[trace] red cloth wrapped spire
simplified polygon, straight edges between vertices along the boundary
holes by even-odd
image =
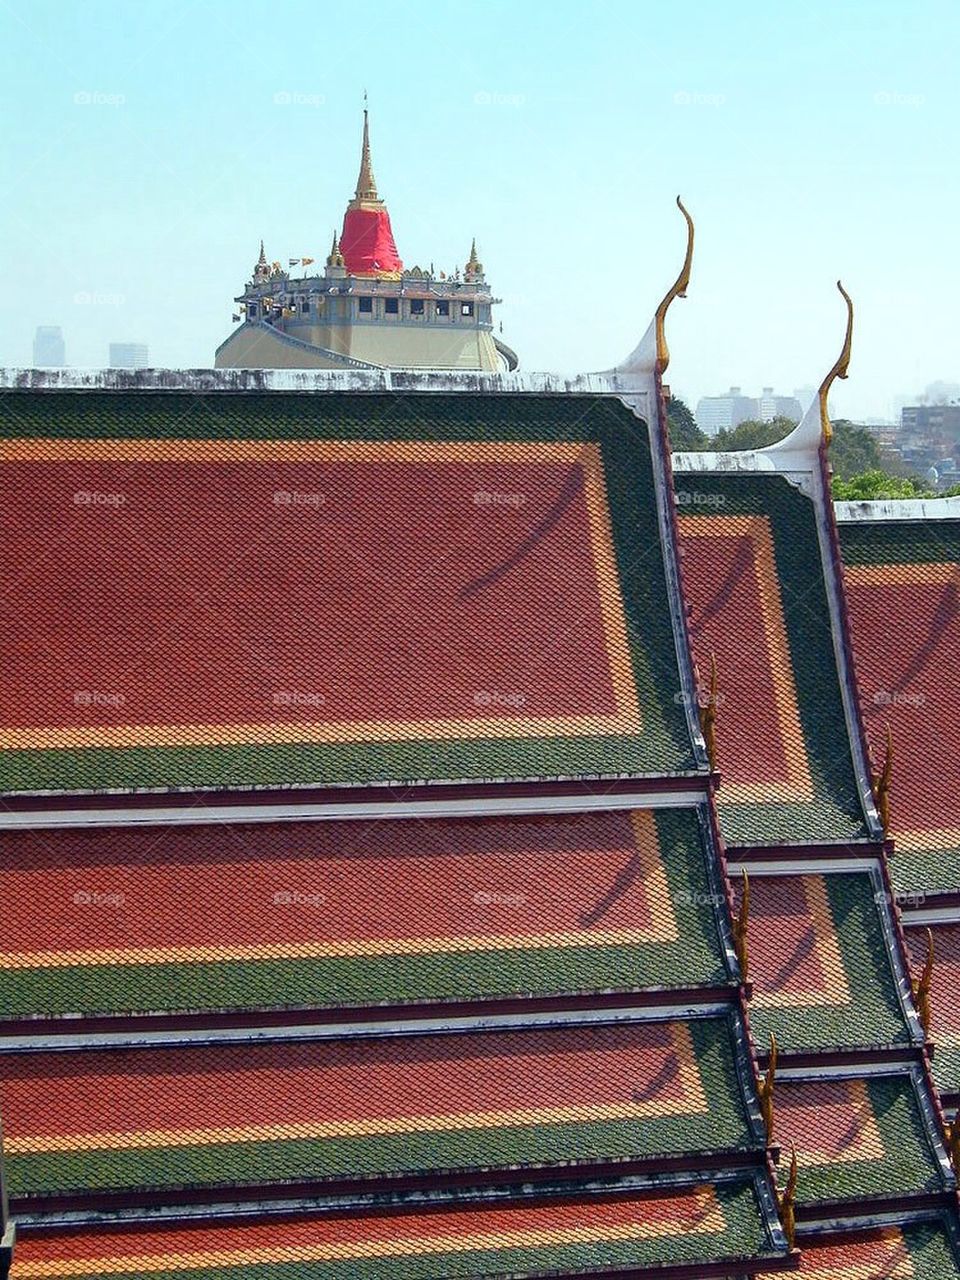
[[[365,108],[361,162],[355,195],[349,204],[345,214],[339,246],[347,269],[351,274],[399,274],[402,270],[402,263],[397,251],[386,206],[378,195],[370,154],[368,113]]]

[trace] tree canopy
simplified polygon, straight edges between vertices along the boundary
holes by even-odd
[[[703,450],[711,447],[708,438],[696,423],[693,413],[684,401],[672,396],[668,403],[668,423],[670,446],[673,451],[684,451]]]
[[[708,446],[719,451],[735,451],[761,448],[777,442],[788,434],[797,424],[791,419],[778,416],[767,422],[756,420],[745,420],[732,429],[720,429]]]

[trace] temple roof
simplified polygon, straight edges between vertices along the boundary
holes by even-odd
[[[87,1205],[105,1208],[131,1190],[169,1199],[172,1189],[205,1187],[209,1198],[232,1198],[280,1183],[312,1184],[431,1175],[438,1181],[469,1171],[573,1167],[674,1158],[758,1150],[758,1136],[737,1068],[744,1028],[734,1014],[707,1013],[695,1018],[642,1018],[480,1029],[471,1035],[450,1031],[181,1046],[174,1054],[167,1048],[94,1049],[0,1056],[8,1190],[16,1212],[32,1212],[64,1196],[83,1194]]]
[[[818,509],[814,502],[781,474],[675,473],[683,586],[690,610],[689,637],[701,673],[708,673],[715,655],[718,693],[717,759],[724,778],[717,802],[723,834],[731,845],[795,844],[865,838],[867,833],[855,775],[833,643],[831,615],[817,533]]]
[[[0,879],[5,907],[0,956],[0,1008],[5,1019],[245,1008],[383,1006],[721,985],[731,981],[712,867],[716,856],[705,814],[695,807],[510,818],[346,821],[44,830],[7,834]]]
[[[820,1279],[956,1275],[956,1179],[941,1105],[957,1098],[953,898],[901,912],[889,886],[883,784],[867,770],[823,448],[809,421],[779,450],[678,460],[674,494],[658,411],[662,355],[619,396],[468,385],[319,382],[301,391],[51,391],[0,398],[9,476],[5,532],[25,572],[4,634],[29,677],[5,724],[6,828],[0,872],[0,1085],[8,1185],[21,1234],[12,1276],[265,1276],[353,1280],[608,1274],[727,1279],[797,1268]],[[916,723],[918,759],[937,760]]]
[[[840,527],[845,589],[862,711],[872,751],[878,763],[883,760],[888,725],[892,734],[894,765],[890,804],[891,832],[895,840],[891,866],[896,891],[906,897],[960,890],[960,755],[947,747],[956,729],[956,694],[960,678],[960,519],[928,519],[842,520]]]
[[[802,1258],[798,1273],[806,1280],[938,1280],[944,1277],[960,1274],[960,1255],[957,1251],[956,1234],[939,1218],[904,1227],[888,1227],[841,1239],[808,1237],[804,1239]]]
[[[739,1273],[746,1262],[753,1272],[764,1257],[784,1260],[784,1251],[769,1239],[766,1217],[752,1177],[744,1176],[689,1185],[667,1192],[606,1195],[594,1193],[578,1199],[555,1195],[529,1203],[453,1205],[402,1213],[383,1208],[367,1216],[297,1215],[246,1223],[126,1227],[19,1239],[11,1280],[32,1280],[68,1274],[83,1280],[99,1280],[105,1273],[137,1278],[146,1272],[166,1280],[184,1280],[202,1274],[205,1280],[224,1280],[260,1274],[302,1280],[392,1280],[400,1274],[407,1280],[491,1280],[495,1277],[575,1276],[618,1267],[626,1271],[652,1265],[690,1268],[684,1274],[702,1277],[705,1264],[726,1264]]]
[[[6,599],[4,715],[0,790],[244,786],[604,775],[665,777],[705,769],[695,753],[676,646],[677,604],[669,596],[659,527],[661,490],[644,424],[613,397],[254,395],[48,394],[4,399],[0,411],[8,476],[2,531],[24,570]]]

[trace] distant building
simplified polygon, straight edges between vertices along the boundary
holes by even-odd
[[[900,429],[898,442],[903,460],[918,470],[928,473],[929,482],[936,488],[956,483],[956,467],[960,459],[960,404],[941,404],[908,405],[902,408]]]
[[[763,387],[761,396],[758,401],[758,410],[757,417],[764,422],[768,422],[778,417],[797,422],[801,420],[804,410],[799,399],[794,396],[785,396],[775,395],[773,387]]]
[[[115,368],[128,368],[133,369],[149,367],[148,344],[123,342],[109,344],[109,366]]]
[[[960,404],[940,404],[904,406],[901,412],[901,432],[905,435],[913,435],[921,437],[944,437],[955,442],[960,441]]]
[[[706,434],[712,436],[721,430],[731,430],[744,421],[771,421],[777,417],[784,417],[799,423],[803,415],[803,409],[799,400],[794,396],[778,396],[772,387],[764,387],[759,398],[744,396],[740,387],[732,386],[726,395],[702,398],[698,403],[696,415],[697,423]]]
[[[723,429],[732,429],[741,422],[757,417],[757,402],[751,398],[743,395],[740,387],[733,386],[726,395],[701,398],[697,406],[696,416],[698,425],[706,434],[711,436]]]
[[[38,326],[35,332],[33,347],[33,363],[35,367],[60,368],[65,367],[65,344],[61,327],[57,326]]]
[[[215,351],[217,368],[422,368],[496,371],[517,368],[517,355],[495,335],[491,309],[496,304],[473,242],[465,265],[448,275],[428,267],[405,268],[397,250],[386,205],[379,194],[373,172],[367,115],[365,110],[359,175],[354,196],[348,203],[339,238],[335,233],[323,272],[295,277],[278,262],[268,262],[263,243],[249,283],[235,301],[239,306],[232,319],[240,324]],[[287,259],[289,267],[313,265],[314,258]]]

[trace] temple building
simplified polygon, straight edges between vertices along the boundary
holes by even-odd
[[[277,262],[269,263],[262,240],[250,282],[236,299],[242,324],[216,349],[217,368],[367,369],[390,368],[420,368],[493,371],[517,369],[518,356],[495,335],[492,309],[495,303],[473,240],[467,261],[450,276],[417,266],[405,269],[397,251],[387,207],[378,191],[371,158],[368,114],[365,109],[360,169],[355,192],[347,207],[340,234],[334,234],[323,274],[305,275],[313,259],[292,260],[304,268],[304,275],[295,278]]]
[[[960,501],[834,505],[830,498],[830,387],[851,361],[852,302],[840,354],[796,430],[772,447],[736,453],[670,453],[667,312],[690,283],[694,230],[687,211],[685,263],[634,351],[612,370],[575,377],[426,371],[0,370],[1,531],[14,565],[0,603],[0,1280],[542,1280],[546,1277],[669,1280],[960,1280],[960,779],[955,692],[960,680]],[[369,232],[367,266],[393,261],[380,218],[349,224],[352,247]]]

